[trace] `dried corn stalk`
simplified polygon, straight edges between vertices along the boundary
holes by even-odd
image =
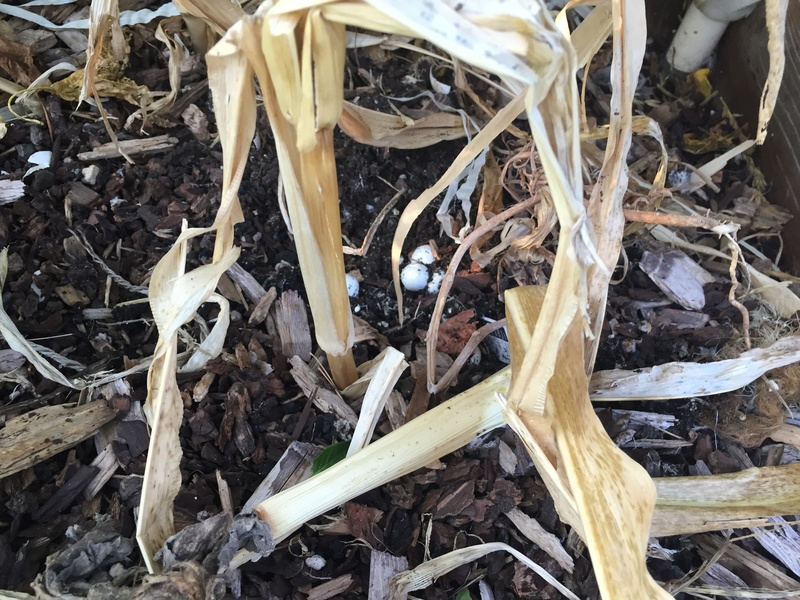
[[[669,597],[650,578],[644,566],[644,552],[654,500],[653,486],[641,469],[618,452],[597,423],[589,403],[586,377],[581,372],[583,339],[587,315],[596,314],[603,291],[597,283],[587,291],[587,270],[591,265],[607,279],[611,255],[621,231],[597,229],[608,245],[598,257],[582,204],[574,52],[555,27],[543,5],[531,2],[502,6],[509,14],[498,16],[488,3],[429,3],[422,0],[349,2],[287,0],[262,6],[254,17],[243,17],[212,51],[210,70],[238,77],[238,92],[252,94],[240,84],[257,74],[276,139],[286,194],[294,195],[293,226],[312,231],[313,243],[299,252],[305,274],[312,264],[330,276],[320,242],[338,233],[338,215],[334,219],[335,200],[335,173],[330,152],[330,131],[342,108],[340,86],[345,23],[430,40],[460,60],[495,73],[517,97],[496,116],[495,127],[480,132],[438,184],[408,206],[392,248],[395,280],[403,236],[414,219],[524,107],[561,223],[560,243],[548,293],[535,310],[515,313],[518,352],[514,367],[514,384],[502,414],[525,440],[556,499],[561,516],[584,536],[591,551],[604,598]],[[289,490],[258,507],[258,513],[270,523],[278,540],[312,516],[342,501],[346,494],[330,495],[333,488],[342,489],[342,477],[349,477],[362,488],[382,482],[446,448],[439,444],[410,453],[401,450],[412,440],[419,440],[444,412],[437,409],[403,435],[390,435],[297,489]],[[641,3],[633,0],[614,2],[616,101],[621,107],[630,97],[642,40],[625,37],[625,18],[641,20]],[[630,134],[630,112],[622,112],[611,125],[605,184],[597,192],[602,211],[617,211],[624,184],[624,161]],[[497,422],[499,407],[486,395],[504,388],[503,376],[470,392],[482,401],[459,413],[458,439]],[[220,129],[235,131],[240,140],[249,140],[255,130],[251,120],[218,109]],[[343,335],[345,319],[328,318],[331,335],[319,343],[330,355],[348,345],[351,334]],[[230,156],[230,145],[225,151],[225,173],[242,168],[247,153]],[[216,102],[242,103],[216,80]],[[581,38],[588,54],[602,36],[583,29]],[[390,468],[376,468],[377,457],[389,455],[402,459]],[[318,329],[320,315],[332,316],[332,302],[315,312]],[[327,285],[327,298],[338,298],[336,285]],[[606,14],[593,21],[605,28]],[[368,471],[347,470],[356,463]],[[448,436],[447,448],[458,442]]]
[[[275,7],[285,9],[283,13],[270,11],[269,3],[262,4],[253,22],[260,28],[261,58],[252,49],[247,55],[255,66],[278,151],[280,170],[300,263],[319,346],[326,352],[334,380],[339,387],[346,387],[357,378],[352,352],[354,330],[346,288],[342,247],[337,178],[333,144],[333,129],[342,110],[345,42],[344,25],[327,21],[319,8],[303,9],[289,13],[292,3],[282,2]]]
[[[459,4],[459,11],[442,2],[374,0],[362,3],[297,2],[284,0],[272,6],[264,4],[253,18],[245,18],[230,30],[214,52],[239,56],[241,49],[257,74],[277,143],[283,181],[295,208],[290,210],[294,231],[307,226],[317,243],[338,230],[338,216],[322,217],[322,211],[336,208],[333,202],[312,205],[312,197],[332,181],[333,187],[322,199],[335,198],[335,173],[330,162],[330,131],[341,110],[341,71],[343,67],[344,21],[392,33],[412,34],[431,41],[460,60],[499,75],[518,98],[504,111],[512,120],[524,105],[561,224],[560,242],[550,286],[541,308],[541,319],[524,345],[528,350],[518,366],[505,414],[534,452],[541,448],[543,456],[554,465],[556,450],[568,465],[580,463],[581,456],[576,445],[588,439],[614,447],[593,428],[589,437],[580,434],[576,416],[591,414],[585,377],[574,382],[567,405],[550,410],[559,437],[554,441],[548,431],[530,427],[531,419],[520,419],[518,415],[542,416],[558,351],[569,329],[573,333],[563,352],[580,352],[580,330],[586,304],[586,270],[596,256],[582,203],[576,93],[574,88],[575,58],[571,47],[556,28],[542,4],[503,6],[510,14],[497,16],[492,6],[476,3]],[[617,597],[623,581],[614,565],[620,548],[625,549],[626,576],[633,572],[637,591],[656,596],[659,590],[644,568],[644,550],[654,498],[653,493],[629,500],[608,496],[615,511],[585,498],[598,487],[593,483],[584,490],[572,490],[577,498],[563,516],[587,535],[604,597]],[[568,485],[577,486],[602,480],[603,458],[612,454],[605,450],[590,455],[598,460],[580,465],[594,470],[583,479],[574,477],[580,466],[568,467]],[[620,541],[607,534],[632,506],[636,516]],[[310,265],[325,266],[324,257],[314,258],[313,249],[300,245],[299,252],[304,274]],[[634,467],[616,457],[621,484],[612,490],[621,494],[625,487],[624,476],[639,477]],[[469,146],[474,156],[482,152],[493,136],[482,131]],[[278,506],[260,507],[258,513],[276,527]],[[337,292],[331,285],[325,298],[327,316]],[[402,236],[399,231],[393,250],[395,275]],[[294,522],[307,516],[296,511],[299,501],[288,503]],[[340,335],[319,343],[331,355],[327,342],[342,341],[342,328],[335,329]],[[577,431],[574,441],[563,432]],[[418,200],[409,213],[422,209]],[[552,478],[563,483],[562,476],[554,473]],[[247,138],[251,129],[238,132]],[[376,450],[374,443],[363,452]],[[220,128],[236,124],[221,122]],[[325,58],[318,53],[325,46]]]
[[[645,568],[644,559],[650,532],[650,523],[656,500],[655,486],[644,469],[620,450],[608,436],[591,406],[582,359],[583,344],[580,315],[576,316],[558,352],[558,367],[548,385],[548,399],[544,415],[530,414],[522,404],[517,414],[529,433],[522,437],[553,496],[561,517],[579,530],[590,551],[599,587],[604,598],[670,598],[669,594],[655,583]],[[532,338],[530,330],[545,293],[541,287],[521,287],[505,292],[513,375],[514,364],[525,350],[524,343]]]
[[[510,369],[505,369],[482,383],[426,413],[322,473],[274,496],[262,503],[257,510],[270,525],[276,540],[286,539],[305,522],[365,492],[424,466],[480,432],[494,428],[504,421],[502,406],[492,398],[507,391]],[[701,477],[661,478],[654,479],[658,496],[649,535],[654,537],[725,529],[731,527],[767,525],[766,517],[784,514],[794,514],[800,510],[800,488],[797,475],[798,465],[785,465],[778,467],[751,469],[739,473]],[[688,377],[681,369],[665,365],[658,387],[676,386],[688,396],[693,396],[692,381],[699,394],[723,393],[728,387],[720,377],[718,365],[730,370],[737,362],[742,372],[739,384],[753,382],[769,366],[776,366],[767,356],[756,357],[753,350],[736,359],[695,366],[705,370]],[[570,487],[552,463],[537,461],[540,475],[545,479],[564,520],[576,524],[580,532],[583,528]],[[630,380],[621,383],[622,399],[626,389],[644,389],[636,383],[637,373],[629,373]],[[597,417],[588,415],[571,421],[571,428],[584,428]],[[239,566],[252,558],[243,550],[234,561]],[[607,399],[609,391],[596,388],[593,397]],[[658,399],[660,393],[657,387],[652,396],[644,395],[641,400]],[[647,372],[640,374],[644,383],[651,376]],[[580,361],[574,361],[576,373],[580,372]],[[791,351],[796,354],[798,346],[796,338]],[[648,481],[643,488],[652,491],[652,483]],[[706,386],[709,381],[717,382],[715,387]],[[620,527],[631,527],[622,519]],[[606,487],[606,480],[601,478],[600,485]]]
[[[148,397],[145,409],[152,432],[137,522],[137,540],[150,573],[159,570],[152,556],[174,532],[171,506],[180,486],[180,449],[178,434],[183,414],[182,403],[176,381],[178,328],[193,318],[200,305],[209,299],[220,303],[220,317],[205,343],[216,347],[201,348],[207,359],[219,353],[228,322],[227,301],[213,292],[221,275],[236,261],[240,251],[233,247],[233,228],[243,217],[236,193],[242,178],[252,137],[241,137],[236,130],[223,126],[230,122],[237,122],[254,129],[256,108],[251,73],[244,57],[233,55],[239,59],[238,69],[212,69],[216,57],[209,57],[209,78],[214,100],[223,151],[229,159],[223,172],[222,198],[214,224],[209,228],[192,228],[184,231],[170,250],[154,269],[151,279],[149,295],[153,316],[159,331],[159,338],[148,377]],[[185,272],[186,244],[190,238],[209,233],[216,233],[213,261],[189,272]]]
[[[586,340],[585,367],[587,374],[591,373],[600,339],[611,275],[619,259],[625,222],[622,205],[628,182],[626,158],[631,144],[633,101],[644,54],[646,39],[645,3],[640,0],[619,0],[612,3],[613,41],[613,56],[611,70],[612,93],[607,147],[602,168],[589,200],[588,213],[594,227],[598,251],[602,262],[591,265],[588,274],[589,319],[593,334]]]
[[[315,476],[264,501],[255,508],[256,513],[269,524],[276,542],[285,539],[304,523],[357,496],[427,464],[465,445],[484,433],[503,424],[503,418],[495,398],[497,392],[506,392],[510,375],[508,370],[504,369],[463,393],[429,411],[342,461]]]

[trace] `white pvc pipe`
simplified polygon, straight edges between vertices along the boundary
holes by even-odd
[[[759,0],[694,0],[688,9],[667,53],[667,59],[673,68],[682,72],[693,72],[700,68],[714,51],[729,23],[744,17],[752,11]]]

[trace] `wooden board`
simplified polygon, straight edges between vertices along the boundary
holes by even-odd
[[[800,116],[800,2],[789,2],[786,24],[786,66],[776,108],[769,128],[766,142],[755,154],[756,164],[764,173],[771,186],[766,196],[768,201],[790,210],[796,218],[787,224],[787,233],[797,230],[800,225]],[[769,67],[766,29],[763,3],[758,3],[753,13],[747,18],[731,25],[722,39],[717,53],[717,62],[711,80],[734,113],[742,115],[740,125],[748,124],[748,136],[754,137],[757,130],[759,100]],[[800,236],[784,235],[788,256],[796,269],[800,264]]]

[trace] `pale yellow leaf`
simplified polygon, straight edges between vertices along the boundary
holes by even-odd
[[[369,444],[380,416],[388,398],[399,378],[408,366],[403,353],[391,347],[386,347],[383,358],[371,369],[372,376],[364,396],[358,421],[351,440],[347,455],[351,456]]]
[[[346,34],[344,25],[327,21],[320,10],[316,10],[310,13],[309,20],[311,31],[311,53],[315,57],[314,72],[314,93],[316,117],[316,129],[333,128],[339,120],[343,105],[343,81],[345,70],[345,58]]]
[[[201,304],[211,298],[221,276],[238,258],[239,250],[233,247],[233,226],[243,218],[236,192],[244,170],[255,123],[255,100],[252,79],[252,70],[241,52],[234,45],[223,40],[208,57],[210,81],[221,142],[227,158],[224,165],[221,203],[213,226],[209,228],[194,228],[183,231],[174,245],[154,268],[150,284],[150,304],[159,333],[159,338],[148,376],[148,399],[144,408],[151,428],[151,436],[137,526],[137,539],[149,571],[156,572],[160,568],[153,558],[154,554],[174,531],[172,503],[180,488],[180,462],[181,452],[178,434],[183,415],[182,402],[176,381],[178,328],[193,318]],[[186,246],[188,239],[210,233],[216,234],[213,262],[185,272]],[[198,349],[202,353],[221,350],[227,311],[223,308],[222,320]],[[199,363],[214,356],[200,357]]]
[[[575,29],[568,38],[576,51],[577,65],[587,65],[592,56],[596,54],[608,38],[612,31],[612,14],[611,4],[597,6]],[[561,26],[561,19],[565,24],[562,29],[566,26],[566,13],[569,7],[565,7],[559,14],[558,22]]]
[[[608,141],[602,167],[590,198],[587,213],[593,224],[597,247],[597,251],[602,261],[591,266],[588,271],[588,316],[592,334],[586,341],[585,366],[587,373],[591,373],[600,341],[600,336],[605,314],[609,283],[615,266],[619,259],[625,222],[622,205],[624,195],[628,186],[627,156],[631,144],[633,101],[643,60],[647,36],[644,0],[619,0],[612,3],[613,23],[613,56],[610,75],[612,88]]]
[[[399,116],[371,110],[346,102],[339,120],[339,126],[346,134],[361,143],[379,147],[387,147],[403,149],[413,149],[426,147],[442,141],[464,138],[466,134],[463,121],[459,115],[443,112],[433,112],[419,118],[412,119],[411,124]]]
[[[233,2],[214,0],[173,0],[173,3],[178,6],[181,12],[191,15],[202,20],[211,27],[217,34],[222,35],[246,14],[239,4]]]
[[[419,590],[429,586],[440,577],[462,565],[474,562],[492,552],[503,551],[507,552],[526,565],[549,584],[555,588],[566,598],[573,600],[578,600],[577,596],[564,586],[547,571],[522,553],[506,544],[497,542],[479,544],[458,549],[424,562],[412,570],[402,572],[394,576],[390,582],[390,591],[389,600],[398,600],[407,598],[408,592]]]
[[[770,370],[800,361],[800,334],[785,337],[766,347],[747,351],[735,358],[706,363],[672,362],[635,371],[620,370],[602,371],[593,374],[590,387],[593,400],[601,401],[614,400],[660,400],[696,397],[724,393],[745,387]]]
[[[800,509],[800,463],[771,467],[751,468],[735,473],[705,476],[665,478],[656,479],[659,509],[653,520],[653,535],[663,536],[710,531],[746,526],[764,526],[767,522],[755,523],[751,522],[773,516],[797,514]]]
[[[581,316],[576,315],[558,350],[557,366],[549,382],[546,415],[551,420],[559,473],[564,473],[582,524],[582,536],[590,552],[600,591],[604,598],[639,600],[671,597],[648,573],[645,562],[651,520],[656,500],[655,487],[644,469],[619,449],[609,437],[591,406],[582,358],[583,342]],[[508,311],[509,333],[514,328],[520,328],[520,340],[531,339],[527,334],[532,322],[540,326],[543,313],[538,315],[531,303],[543,303],[545,292],[542,287],[528,286],[506,291],[507,307],[516,297],[528,296],[531,300],[519,303],[530,308],[524,312]],[[517,432],[529,448],[547,441],[547,431],[531,431],[527,429]],[[517,377],[512,364],[512,378]]]

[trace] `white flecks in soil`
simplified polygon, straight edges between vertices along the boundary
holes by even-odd
[[[352,298],[357,297],[359,293],[360,287],[359,281],[354,276],[350,274],[346,274],[346,285],[348,296]]]
[[[482,353],[479,347],[475,349],[475,350],[468,360],[468,366],[476,367],[480,365],[482,358]]]
[[[313,570],[319,570],[325,567],[326,563],[326,559],[324,557],[315,554],[306,558],[305,562],[308,567]]]
[[[439,270],[433,272],[431,276],[430,281],[427,286],[427,292],[433,294],[438,292],[441,286],[441,283],[444,277],[444,272]]]
[[[97,178],[100,173],[100,168],[96,165],[91,165],[86,167],[81,170],[82,178],[83,182],[91,186],[96,184]]]

